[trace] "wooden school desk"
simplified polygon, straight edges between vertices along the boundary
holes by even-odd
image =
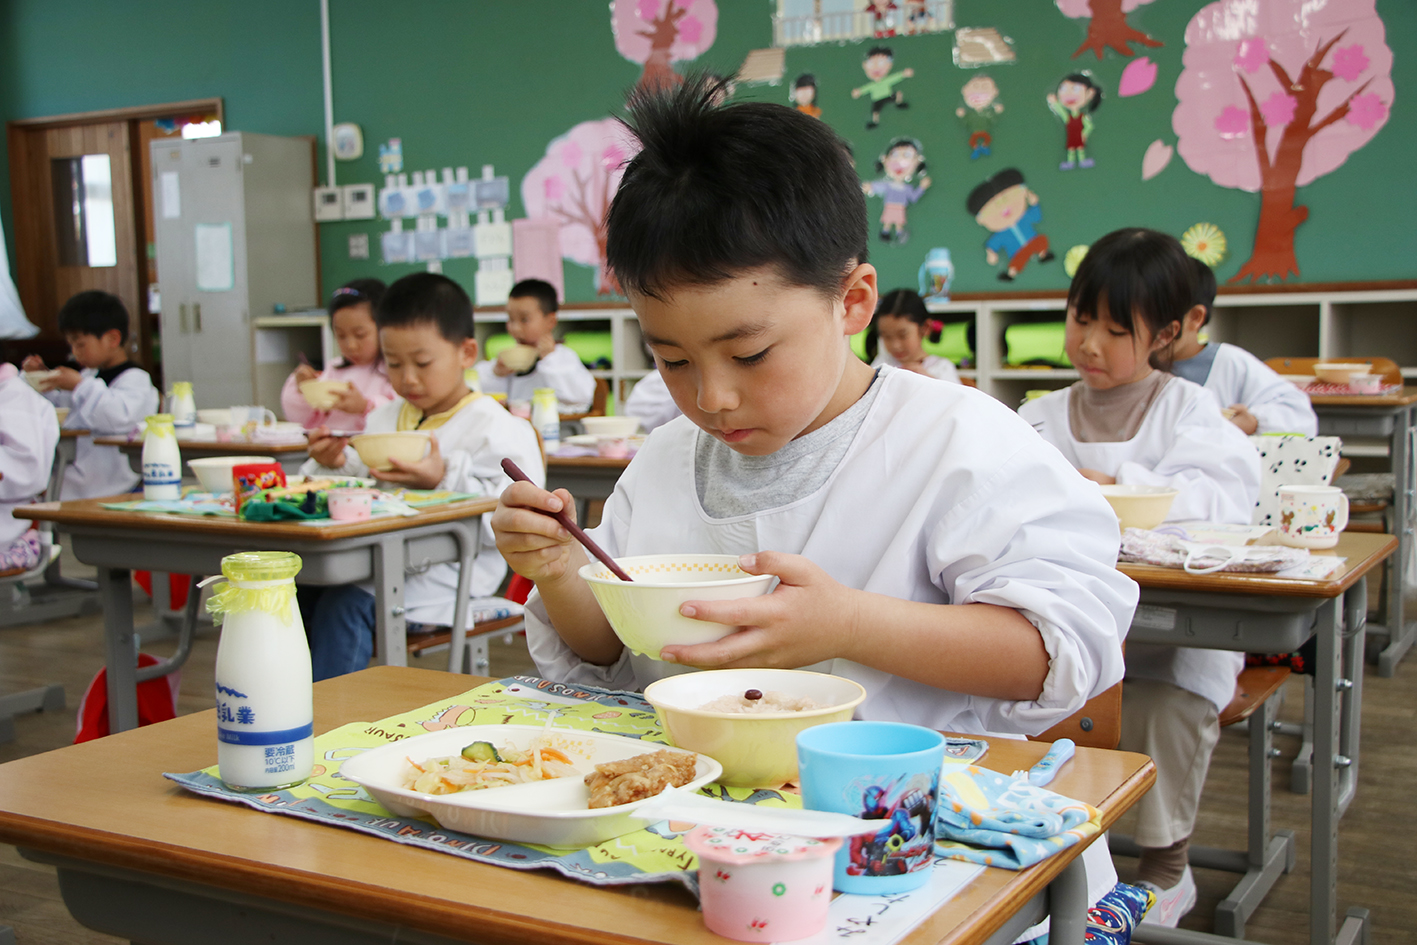
[[[559,488],[566,488],[576,499],[578,522],[585,522],[589,503],[594,500],[605,501],[612,495],[619,478],[633,457],[619,458],[592,456],[560,457],[552,454],[547,456],[547,490],[552,491]]]
[[[1315,635],[1313,788],[1312,799],[1310,945],[1354,944],[1366,941],[1367,909],[1351,908],[1335,938],[1338,823],[1356,793],[1367,602],[1365,577],[1396,551],[1399,540],[1387,534],[1342,533],[1337,548],[1322,552],[1347,559],[1333,575],[1321,580],[1292,580],[1262,574],[1224,573],[1190,575],[1181,570],[1125,563],[1118,567],[1141,586],[1140,604],[1128,635],[1128,641],[1263,653],[1291,653]],[[1173,929],[1155,930],[1143,925],[1134,940],[1149,943],[1236,943],[1239,939]],[[1240,911],[1238,936],[1256,902],[1246,902]]]
[[[304,443],[289,443],[271,444],[245,441],[223,442],[208,440],[184,440],[177,441],[183,461],[191,459],[218,456],[247,455],[269,455],[279,462],[286,474],[296,474],[308,456],[308,446]],[[123,437],[97,437],[94,441],[96,445],[117,447],[127,456],[132,469],[141,475],[142,469],[142,439],[131,441]]]
[[[403,601],[406,568],[444,562],[469,562],[479,551],[481,515],[495,509],[496,499],[475,499],[426,508],[414,516],[389,516],[351,522],[246,522],[231,518],[104,509],[100,503],[121,498],[38,504],[15,509],[16,516],[53,523],[68,533],[72,551],[80,561],[96,566],[104,616],[110,730],[117,732],[137,727],[136,684],[176,669],[187,653],[143,670],[136,669],[131,582],[132,569],[204,575],[219,574],[221,557],[240,551],[292,551],[302,556],[302,567],[296,583],[330,586],[373,580],[376,599],[376,658],[383,664],[406,665],[406,624]],[[461,567],[454,626],[465,626],[472,568]],[[189,596],[189,614],[195,615],[196,593]]]
[[[664,884],[593,888],[542,870],[518,871],[468,861],[370,836],[189,794],[161,777],[161,772],[186,772],[212,764],[216,758],[215,713],[211,710],[0,765],[0,841],[17,845],[32,859],[57,865],[66,903],[80,923],[143,943],[289,941],[308,943],[551,943],[555,945],[713,945],[725,941],[707,931],[689,893]],[[1071,941],[1081,945],[1086,886],[1076,845],[1023,872],[988,869],[902,940],[909,945],[1004,945],[1046,911],[1048,895],[1084,901],[1067,913],[1078,918]],[[315,684],[315,729],[320,733],[352,721],[377,719],[462,693],[486,679],[404,667],[377,667]],[[1101,809],[1105,829],[1155,781],[1151,761],[1139,754],[1080,748],[1051,786]],[[981,763],[1000,771],[1028,768],[1042,756],[1046,744],[993,739]],[[1053,942],[1069,944],[1064,921],[1056,920]]]
[[[1387,642],[1377,656],[1378,673],[1384,677],[1392,676],[1398,663],[1417,639],[1417,621],[1407,621],[1404,610],[1406,563],[1413,552],[1413,532],[1410,520],[1413,510],[1415,483],[1410,432],[1417,423],[1417,388],[1407,387],[1399,393],[1384,395],[1342,395],[1310,397],[1322,435],[1386,437],[1389,441],[1389,456],[1394,478],[1392,517],[1400,545],[1388,568],[1387,597],[1387,627],[1369,627],[1387,636]]]

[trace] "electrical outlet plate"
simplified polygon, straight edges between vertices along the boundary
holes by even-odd
[[[338,221],[344,219],[342,190],[338,187],[316,187],[313,192],[314,218],[318,222]]]

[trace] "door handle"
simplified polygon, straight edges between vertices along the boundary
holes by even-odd
[[[188,330],[187,303],[179,303],[179,328],[181,333],[187,333],[189,329]]]
[[[202,333],[201,310],[200,303],[193,303],[194,323],[195,333]]]

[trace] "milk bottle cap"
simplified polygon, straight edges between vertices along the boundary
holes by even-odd
[[[302,560],[296,553],[281,551],[258,551],[238,553],[226,556],[221,561],[222,574],[230,581],[254,582],[292,580],[302,568]]]

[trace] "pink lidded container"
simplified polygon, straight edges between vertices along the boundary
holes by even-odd
[[[831,899],[835,854],[843,841],[839,838],[816,839],[716,826],[697,826],[684,837],[685,843],[699,858],[700,897],[705,924],[712,932],[732,939],[751,942],[781,942],[805,938],[821,931],[826,925]]]
[[[339,521],[369,520],[372,513],[372,501],[376,490],[364,488],[338,488],[330,491],[327,499],[330,518]]]

